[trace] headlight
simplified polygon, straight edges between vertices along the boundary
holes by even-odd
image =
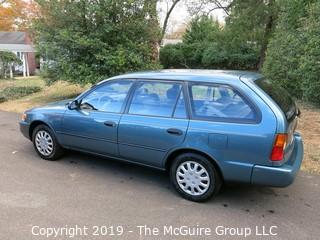
[[[27,114],[25,113],[23,113],[21,119],[22,121],[26,121],[27,117]]]

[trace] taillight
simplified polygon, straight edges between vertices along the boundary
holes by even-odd
[[[283,160],[284,156],[284,152],[287,142],[287,134],[277,134],[275,140],[272,150],[271,155],[270,157],[271,161],[279,161]]]

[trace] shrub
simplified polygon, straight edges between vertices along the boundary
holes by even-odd
[[[39,87],[35,86],[29,87],[8,87],[0,91],[0,102],[2,102],[19,98],[35,93],[40,91],[42,89]]]
[[[319,38],[320,32],[320,2],[315,0],[299,0],[293,1],[287,0],[283,2],[282,13],[279,19],[279,23],[274,36],[268,47],[266,61],[263,67],[263,72],[265,76],[269,78],[275,83],[280,85],[289,90],[289,92],[297,98],[306,100],[320,105],[320,64],[319,60],[320,52],[320,42]]]
[[[257,68],[259,57],[259,53],[254,45],[247,42],[239,41],[232,42],[233,36],[229,36],[230,34],[220,27],[218,23],[207,17],[203,16],[192,21],[190,27],[185,34],[183,38],[183,42],[175,45],[168,45],[161,48],[160,53],[160,61],[164,68],[198,68],[225,69],[254,70]]]
[[[45,13],[35,20],[34,25],[35,40],[38,50],[46,60],[46,64],[50,65],[43,74],[49,84],[56,79],[65,80],[81,84],[94,83],[108,77],[127,72],[159,68],[155,55],[160,29],[148,12],[153,10],[142,6],[144,2],[140,1],[112,1],[108,0],[94,1],[48,1],[38,0],[39,8]]]
[[[59,75],[58,68],[54,65],[56,64],[44,64],[41,69],[40,75],[44,80],[47,86],[48,86],[52,85],[55,82],[59,80]]]
[[[303,98],[306,100],[320,105],[320,62],[319,58],[320,54],[320,38],[319,40],[320,32],[320,2],[318,1],[310,6],[309,13],[309,17],[306,19],[304,19],[304,26],[303,31],[305,32],[306,38],[305,36],[306,41],[303,49],[305,54],[301,55],[300,62],[299,71],[301,74],[302,84]]]
[[[0,51],[0,78],[5,78],[9,77],[9,71],[10,65],[15,64],[21,64],[21,60],[18,58],[17,57],[14,53],[5,51]]]
[[[184,56],[182,46],[183,48],[183,44],[179,43],[175,45],[171,44],[165,46],[160,49],[160,61],[162,64],[164,68],[178,68],[185,67],[184,62]]]
[[[257,66],[259,58],[258,56],[258,52],[252,49],[229,49],[225,47],[213,42],[214,43],[195,43],[189,44],[181,43],[174,45],[168,45],[161,48],[160,53],[160,61],[164,68],[196,68],[200,69],[204,68],[219,69],[226,69],[249,70],[255,70]]]

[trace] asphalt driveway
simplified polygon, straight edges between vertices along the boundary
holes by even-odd
[[[246,186],[233,186],[225,187],[217,198],[202,204],[187,201],[178,196],[171,187],[166,174],[155,170],[71,152],[58,162],[43,161],[36,155],[31,143],[20,134],[18,127],[19,115],[12,113],[0,112],[0,240],[16,239],[171,239],[244,239],[243,233],[247,233],[246,239],[319,239],[320,231],[320,177],[301,172],[293,185],[287,188],[281,189]],[[206,228],[211,233],[205,236],[201,228]],[[182,236],[185,231],[190,235],[194,232],[199,236]]]

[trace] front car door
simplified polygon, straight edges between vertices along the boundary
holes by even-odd
[[[133,80],[112,80],[101,84],[94,88],[82,97],[80,97],[80,108],[76,110],[67,110],[64,116],[62,124],[62,144],[68,147],[105,155],[118,156],[117,136],[117,132],[121,114],[124,109],[130,88],[133,84]]]
[[[119,148],[120,156],[129,160],[143,164],[161,168],[163,164],[164,157],[170,149],[180,145],[184,140],[188,126],[188,121],[184,97],[183,84],[178,82],[160,81],[147,80],[145,81],[138,81],[134,91],[132,95],[130,103],[122,117],[119,128]]]

